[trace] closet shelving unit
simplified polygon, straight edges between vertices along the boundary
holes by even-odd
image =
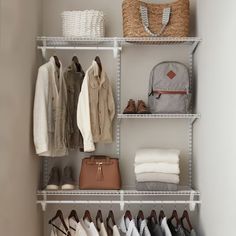
[[[134,204],[140,205],[145,204],[189,204],[190,210],[194,210],[196,205],[201,203],[200,196],[200,192],[192,189],[192,169],[193,147],[193,125],[196,119],[200,118],[200,114],[142,114],[144,115],[138,114],[132,115],[122,114],[121,107],[121,61],[122,49],[134,45],[138,47],[144,46],[151,47],[160,47],[169,45],[178,47],[181,46],[188,46],[189,66],[191,85],[192,90],[193,78],[193,57],[196,49],[201,40],[200,38],[196,37],[177,38],[173,37],[162,37],[156,38],[152,37],[148,38],[131,38],[117,37],[95,38],[53,37],[44,37],[37,37],[37,48],[42,51],[42,55],[45,60],[47,59],[47,50],[108,50],[112,51],[117,63],[116,88],[116,93],[117,97],[116,101],[117,117],[118,120],[116,130],[116,153],[118,157],[120,154],[120,137],[121,121],[125,119],[186,119],[188,122],[188,153],[189,157],[188,172],[188,187],[182,190],[176,191],[141,191],[131,190],[109,191],[104,190],[92,191],[75,190],[71,191],[64,191],[60,190],[56,191],[37,191],[37,203],[41,205],[43,210],[46,210],[47,204],[119,204],[122,211],[125,205]],[[43,185],[46,186],[49,174],[48,165],[48,158],[43,158]]]

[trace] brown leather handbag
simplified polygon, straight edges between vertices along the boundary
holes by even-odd
[[[89,190],[117,190],[121,189],[121,179],[119,165],[119,160],[116,158],[112,158],[105,156],[91,156],[91,157],[83,159],[81,169],[79,181],[79,185],[80,189]]]

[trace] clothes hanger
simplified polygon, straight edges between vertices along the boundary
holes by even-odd
[[[101,224],[102,222],[103,224],[103,219],[101,210],[98,210],[96,217],[96,225],[99,232],[100,230],[100,228],[98,224],[99,220]]]
[[[96,221],[99,220],[100,220],[101,224],[103,221],[103,219],[101,210],[98,210],[96,217]]]
[[[137,221],[141,219],[142,220],[144,220],[144,214],[142,210],[141,209],[138,213],[137,217]]]
[[[77,72],[81,72],[82,70],[82,68],[80,64],[77,56],[73,56],[72,60],[75,64],[76,66]]]
[[[113,225],[116,225],[113,211],[111,210],[110,210],[107,218],[106,221],[107,226],[111,228],[109,224],[109,220],[111,220]]]
[[[86,210],[84,214],[83,220],[87,219],[89,222],[92,222],[92,220],[89,210]]]
[[[187,222],[189,227],[190,231],[193,229],[192,224],[191,224],[189,215],[187,210],[184,210],[183,214],[180,220],[181,222],[182,227],[186,230],[187,230],[184,226],[184,222],[183,222],[185,218]]]
[[[159,214],[159,222],[161,225],[161,222],[165,216],[165,214],[163,210],[161,210]]]
[[[63,214],[61,210],[58,210],[56,214],[53,218],[49,220],[49,224],[50,224],[56,228],[65,235],[70,236],[71,236],[71,235],[67,226],[64,220]],[[63,226],[66,231],[67,232],[65,232],[52,222],[54,221],[58,218],[59,218]]]
[[[176,220],[177,226],[179,225],[179,221],[178,214],[176,210],[173,210],[172,215],[169,219],[171,222],[174,218]]]
[[[72,218],[74,218],[74,220],[78,223],[79,223],[79,219],[76,211],[74,210],[72,210],[68,218],[68,220]],[[70,226],[68,227],[72,229],[72,230],[76,231],[76,229]]]
[[[56,66],[60,69],[61,65],[59,60],[57,56],[55,54],[53,57],[55,61]]]
[[[125,213],[124,218],[127,219],[128,218],[131,222],[132,218],[132,215],[130,211],[128,209]]]
[[[74,210],[72,210],[68,218],[69,219],[74,218],[77,223],[79,223],[79,218],[76,211]]]
[[[137,218],[137,226],[139,232],[140,230],[140,220],[143,221],[144,219],[144,215],[142,210],[141,209],[138,213]]]
[[[112,226],[116,225],[113,211],[111,210],[110,210],[107,218],[106,219],[107,231],[108,229],[109,233],[108,235],[113,235],[113,228],[109,223],[110,219],[112,221],[110,222],[114,225]]]
[[[154,221],[155,224],[158,224],[157,215],[156,211],[154,210],[152,210],[150,214],[149,218]]]
[[[102,64],[99,56],[96,56],[94,60],[96,61],[99,68],[99,77],[101,77],[102,69]]]

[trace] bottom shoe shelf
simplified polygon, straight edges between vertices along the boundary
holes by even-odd
[[[37,203],[41,205],[45,212],[47,204],[89,204],[87,205],[95,204],[99,205],[106,204],[111,205],[115,204],[119,204],[121,210],[124,210],[125,204],[130,205],[135,204],[139,205],[148,204],[158,204],[162,205],[167,204],[178,204],[189,205],[190,210],[192,211],[195,209],[196,205],[201,203],[200,196],[200,192],[192,189],[188,190],[168,191],[147,191],[125,190],[59,190],[53,191],[49,190],[47,191],[43,190],[37,191]]]

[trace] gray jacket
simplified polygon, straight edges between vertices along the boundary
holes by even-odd
[[[66,70],[64,74],[65,81],[67,90],[67,104],[66,125],[66,135],[67,147],[71,149],[79,148],[83,148],[83,139],[77,125],[77,110],[78,98],[80,93],[83,80],[85,75],[83,70],[78,71],[75,63],[73,61],[72,63]]]

